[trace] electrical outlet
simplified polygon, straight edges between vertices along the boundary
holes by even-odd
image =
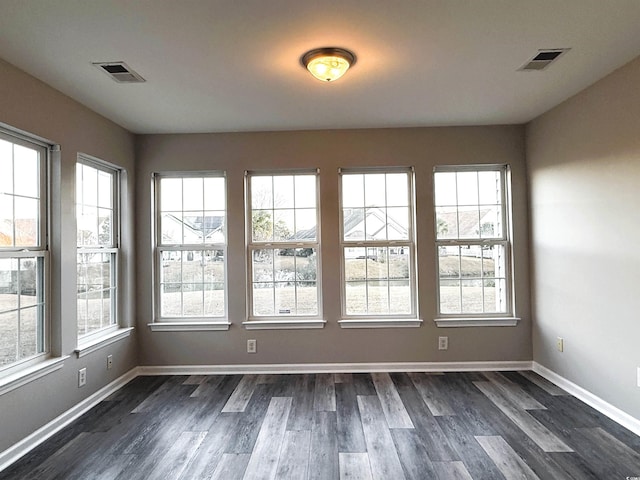
[[[257,341],[254,339],[250,339],[248,340],[247,341],[247,353],[256,353],[257,351]]]
[[[81,369],[78,372],[78,388],[82,387],[86,385],[87,377],[87,371],[86,367]]]
[[[438,339],[438,349],[441,350],[447,350],[448,348],[448,337],[446,336],[440,336]]]
[[[112,369],[113,363],[113,355],[108,355],[107,358],[107,370],[108,370]]]
[[[559,352],[563,352],[564,348],[564,342],[562,337],[557,337],[557,349]]]

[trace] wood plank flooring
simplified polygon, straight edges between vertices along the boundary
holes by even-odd
[[[182,376],[138,377],[1,473],[0,479],[82,479],[121,480],[141,479],[186,480],[209,479],[234,480],[380,480],[613,479],[640,478],[640,438],[532,372],[473,372],[465,373],[410,373]]]

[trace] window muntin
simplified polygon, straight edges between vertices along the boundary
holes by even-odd
[[[314,172],[291,172],[275,174],[247,173],[247,190],[249,211],[247,215],[249,274],[250,281],[249,296],[249,318],[316,318],[320,316],[319,263],[319,212],[317,196],[318,173]]]
[[[80,155],[76,167],[76,205],[77,237],[77,319],[78,337],[83,338],[113,327],[117,325],[117,305],[118,287],[117,274],[119,239],[118,171],[99,162]]]
[[[158,303],[157,308],[160,320],[182,320],[226,317],[226,180],[223,174],[214,173],[206,175],[192,174],[157,175],[156,186],[158,211],[157,218]]]
[[[449,316],[490,317],[511,315],[510,262],[509,230],[507,226],[506,179],[507,168],[503,166],[475,166],[471,167],[437,167],[434,173],[435,224],[438,270],[438,315],[444,317]]]
[[[413,213],[413,172],[409,169],[386,169],[378,171],[341,171],[341,234],[343,293],[343,317],[416,318]]]
[[[0,370],[13,371],[13,367],[36,359],[48,351],[48,333],[46,293],[47,265],[46,236],[46,170],[47,148],[41,144],[0,132],[0,231]]]

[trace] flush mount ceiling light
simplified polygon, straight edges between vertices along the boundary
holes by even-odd
[[[343,76],[350,67],[356,63],[356,56],[351,52],[341,48],[329,47],[310,50],[301,57],[301,64],[316,78],[324,82],[331,82],[336,80]]]

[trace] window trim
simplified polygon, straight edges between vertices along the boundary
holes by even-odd
[[[243,323],[246,330],[257,329],[274,330],[287,329],[308,329],[323,328],[326,322],[323,318],[322,259],[321,224],[321,208],[320,193],[321,181],[319,168],[292,168],[288,169],[280,169],[248,170],[244,172],[245,182],[245,241],[246,263],[246,319]],[[253,278],[252,251],[264,249],[273,250],[293,248],[315,248],[317,257],[316,263],[317,315],[253,315]],[[298,175],[314,175],[316,184],[316,238],[315,242],[307,241],[288,242],[284,241],[274,241],[254,242],[252,232],[252,215],[251,178],[259,176],[295,176]]]
[[[338,174],[339,246],[340,264],[341,299],[341,316],[338,322],[342,328],[375,328],[398,327],[418,327],[423,323],[419,316],[418,303],[418,278],[416,240],[416,194],[415,167],[389,166],[391,167],[370,167],[338,168]],[[409,222],[409,235],[407,240],[358,240],[344,241],[344,215],[342,203],[342,178],[344,174],[393,174],[395,173],[406,173],[408,178]],[[345,263],[344,251],[351,246],[358,248],[406,246],[409,250],[409,276],[411,312],[407,314],[347,314],[346,296]]]
[[[0,139],[28,148],[39,151],[38,172],[39,177],[38,188],[38,224],[37,245],[0,247],[0,258],[10,259],[14,258],[37,257],[42,258],[43,273],[42,278],[37,280],[42,283],[43,306],[42,311],[42,333],[43,351],[7,364],[0,366],[0,395],[49,373],[53,371],[48,365],[58,364],[57,358],[52,357],[51,290],[51,266],[49,240],[50,220],[50,187],[52,152],[59,152],[59,146],[27,132],[22,131],[0,122]]]
[[[226,170],[202,170],[200,171],[171,171],[153,172],[151,182],[152,204],[152,247],[153,251],[152,276],[155,285],[152,292],[153,300],[153,320],[147,324],[151,331],[165,332],[170,331],[197,331],[228,330],[230,323],[229,319],[228,276],[228,187]],[[224,244],[163,244],[162,239],[161,180],[167,178],[176,178],[182,180],[188,178],[223,178],[225,187],[225,201]],[[191,250],[223,250],[224,280],[224,314],[220,316],[177,316],[165,317],[161,316],[161,270],[160,265],[163,251],[188,251]]]
[[[119,339],[122,330],[121,319],[120,291],[121,287],[121,224],[120,220],[121,212],[121,189],[122,169],[113,164],[84,153],[77,153],[76,172],[78,165],[84,165],[106,173],[112,175],[111,201],[112,207],[112,241],[110,246],[96,245],[88,246],[84,245],[80,246],[76,244],[76,265],[78,265],[77,255],[84,253],[91,253],[110,254],[112,258],[111,267],[112,288],[114,295],[111,299],[111,324],[81,335],[79,334],[78,315],[76,310],[77,345],[76,351],[77,355],[88,350],[93,351],[103,345],[110,343],[109,339],[116,335]],[[76,210],[78,205],[77,197],[74,203]],[[78,179],[76,174],[76,193],[77,189]]]
[[[509,164],[466,164],[464,165],[439,165],[434,167],[432,176],[433,186],[433,235],[435,248],[436,314],[434,321],[438,327],[504,326],[516,326],[520,319],[515,314],[514,281],[513,266],[511,180],[511,170]],[[466,245],[500,245],[504,247],[505,267],[505,283],[506,291],[505,296],[506,312],[472,313],[442,313],[440,302],[439,250],[441,246],[464,246]],[[500,172],[501,192],[501,204],[502,236],[488,239],[481,238],[475,239],[438,239],[437,224],[435,174],[445,172],[481,172],[490,171]]]

